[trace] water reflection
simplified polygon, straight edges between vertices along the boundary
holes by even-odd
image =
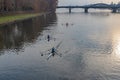
[[[74,47],[73,45],[78,46],[79,49],[75,48],[78,50],[73,51],[73,53],[72,57],[75,56],[75,58],[71,58],[74,60],[67,60],[67,62],[73,62],[70,66],[71,66],[73,63],[74,67],[72,65],[72,70],[71,72],[75,74],[76,70],[75,72],[76,66],[77,68],[77,71],[83,66],[82,70],[78,72],[78,76],[81,72],[82,77],[81,75],[78,80],[80,79],[83,80],[119,80],[120,76],[120,69],[119,71],[120,65],[120,29],[118,25],[120,25],[119,21],[120,15],[116,14],[106,13],[88,13],[87,15],[85,14],[74,14],[70,15],[62,14],[61,15],[59,14],[61,20],[58,20],[62,23],[65,17],[67,22],[70,22],[73,18],[73,22],[75,23],[74,29],[72,26],[68,31],[65,31],[66,33],[67,38],[71,38],[67,42],[71,40],[75,40],[73,42],[77,43],[72,45],[70,46]],[[82,58],[79,57],[77,61],[73,61],[81,54]],[[83,62],[82,65],[79,65],[79,60]],[[66,59],[70,58],[70,56],[69,57],[64,58]],[[80,67],[77,67],[78,64]],[[77,76],[75,79],[78,78]],[[73,49],[74,48],[70,49],[73,50]],[[79,53],[76,52],[79,51]],[[64,28],[63,26],[62,28]],[[74,39],[71,39],[72,38]],[[70,52],[69,54],[70,55]],[[83,60],[80,60],[81,59]],[[67,69],[68,71],[68,68]],[[82,72],[83,71],[85,72]]]
[[[14,80],[18,79],[19,80],[37,80],[35,79],[44,80],[119,80],[120,78],[120,30],[119,26],[120,24],[119,22],[120,16],[112,14],[109,14],[109,16],[100,13],[92,14],[77,13],[77,14],[71,13],[73,14],[67,15],[69,14],[57,14],[57,19],[55,15],[53,15],[45,16],[45,15],[38,18],[35,18],[6,26],[0,28],[0,47],[1,51],[5,51],[6,52],[1,52],[1,54],[8,53],[13,53],[8,55],[0,56],[0,80],[7,80],[9,79]],[[62,53],[62,57],[56,56],[52,57],[48,60],[45,59],[49,56],[42,56],[41,57],[40,52],[45,51],[57,45],[62,40],[62,44],[60,45],[58,50]],[[49,34],[51,39],[51,37],[56,39],[55,41],[50,39],[50,41],[44,40],[46,39],[41,40],[41,38],[47,37]],[[12,55],[16,53],[17,52],[14,52],[15,49],[18,50],[20,55]],[[66,23],[67,21],[70,25],[66,28]],[[24,47],[24,52],[19,51],[23,49]],[[73,23],[75,24],[71,26],[72,22]],[[13,51],[7,51],[8,49]],[[29,45],[31,46],[25,46],[27,45],[25,44]],[[112,20],[115,19],[114,21]],[[57,25],[56,23],[57,20]]]
[[[115,34],[113,37],[113,50],[114,48],[113,52],[115,53],[116,57],[120,58],[120,34]],[[115,33],[117,33],[116,31]]]
[[[112,37],[113,41],[112,40],[113,48],[113,53],[112,54],[114,59],[119,60],[120,60],[120,35],[119,28],[115,29],[117,28],[113,29],[112,33]]]
[[[40,36],[40,35],[43,30],[44,29],[50,25],[54,23],[55,24],[56,19],[56,15],[54,14],[52,15],[45,15],[38,17],[27,20],[26,20],[16,23],[3,26],[0,27],[0,51],[7,50],[5,49],[10,49],[10,50],[12,49],[18,51],[22,49],[24,45],[24,44],[28,43],[32,43],[36,41],[37,37]]]
[[[93,12],[91,13],[90,14],[90,15],[98,17],[107,17],[111,14],[108,12]]]
[[[120,57],[120,29],[119,25],[120,25],[118,17],[120,17],[120,15],[116,14],[116,16],[114,16],[115,18],[114,22],[113,19],[112,21],[113,16],[111,16],[107,19],[110,19],[105,22],[109,25],[107,26],[111,26],[109,28],[112,40],[112,46],[113,52],[112,50],[112,55],[114,59],[119,59]]]

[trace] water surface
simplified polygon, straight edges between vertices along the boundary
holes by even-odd
[[[0,31],[0,80],[119,80],[120,78],[120,29],[119,24],[120,14],[114,14],[107,12],[91,12],[87,14],[80,12],[74,12],[70,14],[66,12],[57,12],[57,14],[43,16],[20,22],[3,26],[1,26]],[[47,55],[41,56],[42,51],[46,54],[47,53],[43,51],[45,51],[52,48],[53,47],[57,46],[60,42],[62,42],[58,48],[59,53],[62,53],[62,57],[56,55],[48,60],[47,59]],[[48,43],[47,39],[47,35],[49,35],[52,37],[50,41]],[[65,24],[68,23],[68,25]]]

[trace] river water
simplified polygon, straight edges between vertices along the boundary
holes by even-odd
[[[114,14],[107,11],[94,11],[86,14],[81,12],[73,12],[70,14],[66,11],[61,12],[57,11],[57,13],[52,15],[46,15],[31,19],[3,26],[0,27],[0,80],[119,80],[120,78],[120,21],[119,23],[120,18],[120,14],[118,13]],[[57,49],[58,54],[62,54],[62,56],[60,56],[56,54],[52,56],[47,60],[48,55],[49,57],[49,51],[47,51],[53,47],[55,47],[55,49],[57,45]],[[50,41],[47,40],[47,35],[50,35]],[[43,54],[43,56],[40,55]]]

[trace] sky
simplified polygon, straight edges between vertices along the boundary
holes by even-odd
[[[95,3],[112,3],[110,2],[118,3],[120,0],[57,0],[59,1],[59,5],[83,5]]]

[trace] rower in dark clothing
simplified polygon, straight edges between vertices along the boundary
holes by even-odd
[[[55,54],[55,48],[53,47],[51,51],[53,57]]]
[[[50,35],[47,36],[48,42],[50,41]]]
[[[56,52],[54,47],[53,47],[50,52],[51,55],[54,56]],[[43,54],[40,55],[43,56]]]

